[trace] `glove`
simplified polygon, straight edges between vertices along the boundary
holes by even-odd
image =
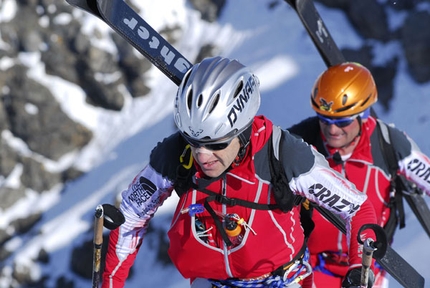
[[[355,268],[350,270],[349,270],[344,279],[342,283],[342,288],[347,288],[345,287],[352,288],[359,288],[362,286],[360,285],[361,279],[361,268]],[[368,286],[366,287],[370,288],[374,285],[375,278],[374,274],[372,270],[369,270],[368,281]]]

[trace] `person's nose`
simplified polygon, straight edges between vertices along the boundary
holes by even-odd
[[[208,161],[206,160],[210,160],[210,159],[213,154],[214,153],[210,150],[205,148],[206,147],[201,147],[196,149],[195,150],[195,154],[198,161],[198,162],[203,163]]]
[[[329,132],[333,134],[339,131],[340,128],[338,127],[334,124],[329,124],[328,127]]]

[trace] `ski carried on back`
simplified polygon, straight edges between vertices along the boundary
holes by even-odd
[[[328,67],[345,62],[345,58],[335,43],[314,5],[312,0],[283,0],[286,2],[295,10],[302,23],[305,28],[323,60]]]
[[[176,84],[179,85],[185,73],[192,65],[188,60],[171,45],[130,7],[122,0],[65,0],[71,5],[81,9],[99,18],[125,39],[171,80]],[[333,65],[344,61],[343,57],[318,14],[311,1],[305,1],[285,0],[299,13],[303,22],[310,23],[305,26],[312,38],[320,53],[327,65]],[[399,255],[393,250],[389,248],[385,256],[386,262],[380,262],[381,266],[386,270],[400,283],[405,283],[405,287],[423,287],[424,279]],[[306,13],[300,13],[304,9]],[[404,279],[405,275],[409,276]]]
[[[71,5],[84,10],[96,16],[102,20],[116,32],[124,38],[162,72],[177,85],[179,85],[186,71],[192,66],[190,62],[145,21],[129,6],[122,0],[65,0]]]

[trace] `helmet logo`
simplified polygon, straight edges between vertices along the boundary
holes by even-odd
[[[244,110],[245,106],[250,98],[252,93],[257,89],[257,86],[258,82],[257,82],[255,77],[250,77],[247,81],[239,96],[237,98],[236,103],[231,109],[227,116],[229,122],[231,127],[233,127],[238,118],[238,114],[237,112],[241,113]]]
[[[195,131],[190,127],[192,126],[187,127],[189,128],[190,132],[193,137],[198,137],[203,131],[203,129],[198,129],[200,130]]]
[[[333,101],[332,101],[328,103],[325,99],[321,98],[320,101],[320,110],[325,111],[331,111],[331,108],[333,104]]]
[[[353,71],[354,69],[355,68],[349,65],[346,67],[345,67],[344,71],[347,72]]]

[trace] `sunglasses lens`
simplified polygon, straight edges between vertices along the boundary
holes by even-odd
[[[222,150],[226,148],[227,148],[230,143],[228,142],[223,142],[225,143],[221,143],[207,144],[203,146],[209,150],[218,151],[218,150]]]
[[[356,117],[350,117],[334,119],[325,117],[319,114],[317,114],[318,117],[321,122],[326,125],[331,125],[333,124],[340,128],[343,128],[348,126],[353,122]]]
[[[324,124],[324,125],[328,125],[333,124],[325,119],[326,118],[319,117],[320,122]]]
[[[333,123],[338,127],[343,128],[349,126],[353,121],[353,119],[349,119],[344,121],[338,121],[337,123]]]
[[[197,141],[188,137],[184,137],[185,139],[191,147],[196,148],[204,147],[209,150],[216,151],[222,150],[228,147],[231,142],[231,140],[226,142],[214,143],[206,143]]]

